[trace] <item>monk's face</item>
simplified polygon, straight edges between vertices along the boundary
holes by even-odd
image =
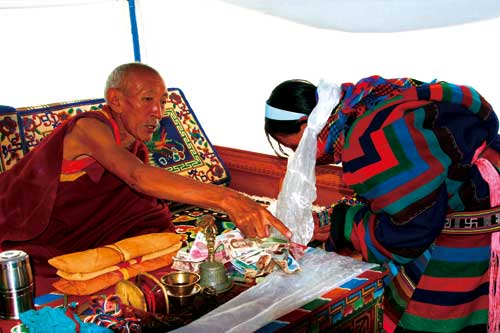
[[[125,87],[121,88],[120,109],[121,129],[125,137],[129,135],[144,142],[151,140],[153,134],[159,125],[159,121],[163,115],[165,105],[168,97],[166,87],[162,78],[155,73],[148,71],[135,71],[127,75]]]

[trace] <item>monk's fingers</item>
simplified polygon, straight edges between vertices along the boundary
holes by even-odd
[[[261,220],[255,222],[254,227],[255,225],[255,230],[258,238],[265,238],[269,237],[269,224],[265,219],[261,219]]]
[[[243,206],[239,206],[239,208],[233,211],[234,215],[232,217],[239,229],[248,237],[268,238],[270,234],[270,228],[271,226],[275,228],[289,240],[292,236],[291,231],[280,221],[275,217],[265,208],[254,202],[249,200],[249,205],[247,207]]]
[[[275,228],[283,235],[288,239],[291,239],[292,237],[292,233],[288,228],[288,227],[284,225],[281,221],[275,218],[272,218],[270,224]]]
[[[242,231],[244,235],[250,238],[254,238],[258,236],[257,235],[255,228],[253,226],[249,226],[247,225]],[[241,228],[240,229],[241,231]]]
[[[238,221],[237,225],[241,232],[246,236],[252,238],[257,236],[256,228],[255,227],[253,222],[252,224],[252,220],[246,217],[239,220]]]
[[[256,227],[258,236],[262,238],[269,237],[270,233],[270,228],[273,227],[280,233],[288,239],[291,239],[292,233],[286,225],[285,225],[278,219],[268,211],[266,209],[264,216],[261,218],[262,224],[257,224]]]

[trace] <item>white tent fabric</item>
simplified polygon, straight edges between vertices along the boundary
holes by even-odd
[[[83,5],[93,4],[113,1],[115,2],[118,0],[0,0],[0,9],[9,9],[30,8],[53,7]]]
[[[229,3],[318,28],[331,29],[349,32],[396,32],[450,26],[500,17],[500,1],[496,0],[306,0],[222,0]]]
[[[495,41],[500,33],[500,18],[434,29],[388,33],[353,33],[330,29],[319,29],[312,26],[237,5],[237,0],[135,0],[142,60],[158,69],[164,76],[168,86],[182,88],[213,144],[273,155],[273,151],[263,134],[263,106],[274,86],[287,79],[302,78],[317,84],[322,77],[334,82],[354,82],[368,75],[377,74],[387,78],[408,76],[425,81],[436,79],[474,86],[498,111],[500,107],[498,54]],[[104,80],[116,65],[134,60],[128,0],[0,0],[0,43],[2,47],[0,54],[0,104],[20,107],[102,96]],[[398,5],[405,6],[418,0],[348,0],[358,7],[351,14],[367,13],[376,3],[396,13]],[[227,125],[236,119],[230,116],[236,112],[246,118],[244,126]],[[470,0],[470,11],[484,7],[485,0]],[[288,0],[280,7],[292,9],[300,4],[297,0]],[[464,0],[449,0],[450,5],[460,9]],[[317,8],[317,0],[302,0],[302,4]],[[371,24],[378,14],[357,23]],[[266,0],[262,5],[280,3],[275,0]],[[330,13],[341,16],[341,6],[337,5],[337,13]],[[499,11],[491,9],[491,17]],[[340,0],[328,0],[338,4]],[[427,4],[431,0],[419,0]]]

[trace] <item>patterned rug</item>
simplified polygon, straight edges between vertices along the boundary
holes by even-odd
[[[173,218],[173,223],[177,233],[184,236],[184,240],[188,245],[192,243],[196,237],[196,234],[203,229],[198,226],[204,215],[210,215],[214,217],[216,226],[219,234],[233,230],[236,228],[235,224],[231,221],[226,213],[211,209],[204,209],[199,207],[186,205],[180,205],[176,207],[171,207]]]

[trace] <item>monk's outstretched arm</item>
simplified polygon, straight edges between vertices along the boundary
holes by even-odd
[[[250,237],[269,237],[269,226],[274,226],[277,230],[288,238],[292,237],[291,233],[285,225],[277,219],[265,208],[252,200],[229,188],[204,183],[155,167],[145,164],[126,149],[116,144],[112,133],[109,127],[100,121],[92,118],[82,118],[76,123],[75,127],[65,142],[72,142],[79,155],[88,155],[93,157],[105,168],[119,177],[133,188],[140,192],[158,198],[195,205],[206,208],[215,208],[225,211],[243,233]]]

